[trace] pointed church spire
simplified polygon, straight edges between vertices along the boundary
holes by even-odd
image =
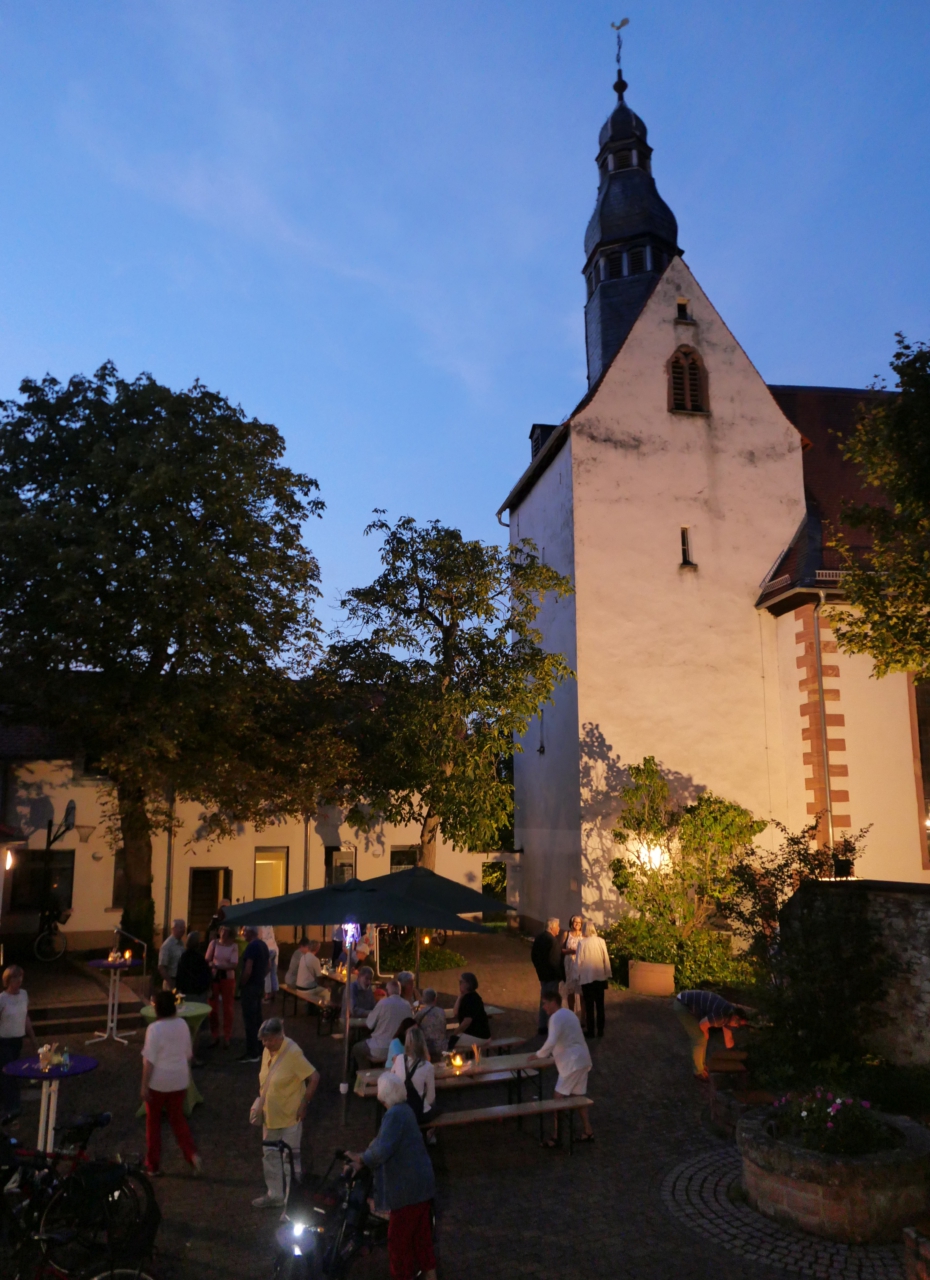
[[[629,19],[618,24],[611,24],[617,32],[617,105],[600,131],[597,161],[600,177],[596,206],[586,232],[584,274],[587,282],[586,337],[589,386],[595,384],[621,347],[671,257],[681,253],[677,243],[677,221],[657,191],[651,170],[651,153],[645,124],[624,102],[628,86],[621,71],[622,31]]]

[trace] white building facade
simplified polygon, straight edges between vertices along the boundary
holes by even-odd
[[[64,928],[71,948],[78,949],[109,945],[121,917],[123,902],[122,856],[107,827],[107,788],[101,778],[84,776],[78,762],[30,758],[0,734],[0,748],[6,747],[1,821],[9,838],[0,842],[0,936],[35,932],[45,891],[51,886],[62,906],[70,906],[73,912]],[[322,809],[306,822],[285,820],[258,830],[246,823],[230,838],[210,841],[200,837],[198,804],[179,805],[177,829],[170,841],[164,832],[153,839],[153,885],[156,939],[173,918],[184,918],[191,928],[205,928],[222,897],[237,903],[341,882],[353,876],[366,880],[415,863],[420,828],[379,823],[367,835],[347,825],[338,809]],[[436,871],[480,891],[485,854],[470,854],[439,840]],[[46,855],[47,822],[60,825],[69,801],[75,804],[75,829],[64,834]],[[293,931],[278,931],[286,941]]]
[[[577,674],[528,732],[515,762],[517,866],[510,899],[530,922],[581,910],[599,922],[614,917],[619,903],[608,868],[619,851],[610,834],[628,765],[655,755],[682,802],[709,789],[795,831],[818,815],[824,840],[871,825],[858,874],[882,880],[929,880],[921,751],[922,706],[906,674],[874,680],[870,660],[838,653],[821,608],[842,604],[842,575],[827,539],[844,497],[854,497],[857,481],[839,455],[831,429],[849,430],[866,391],[767,387],[681,257],[675,220],[655,189],[645,126],[625,104],[620,79],[617,106],[600,135],[598,202],[586,239],[588,394],[561,426],[533,426],[531,464],[505,501],[512,542],[531,537],[547,564],[572,579],[575,596],[546,604],[540,619],[546,648],[564,653]]]

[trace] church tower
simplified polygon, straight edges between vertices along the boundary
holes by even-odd
[[[678,228],[674,215],[658,193],[652,173],[652,152],[644,123],[625,103],[626,83],[620,70],[618,41],[618,74],[614,86],[619,102],[600,131],[598,155],[599,185],[596,206],[585,235],[585,276],[588,290],[585,317],[588,379],[589,387],[594,386],[619,350],[669,261],[682,252],[677,243]]]

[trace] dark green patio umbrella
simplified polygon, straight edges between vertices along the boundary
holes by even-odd
[[[393,886],[384,883],[399,876],[363,881],[352,879],[342,884],[243,903],[223,909],[223,921],[235,927],[247,925],[298,926],[311,924],[332,925],[351,922],[481,932],[481,925],[459,918],[457,911],[490,909],[486,906],[445,907],[439,902],[393,892]],[[470,897],[482,898],[468,889]]]
[[[400,871],[391,873],[363,882],[367,888],[377,886],[394,896],[438,907],[456,914],[464,912],[500,912],[505,905],[498,900],[419,865]],[[432,927],[441,927],[434,923]]]
[[[370,881],[350,880],[342,884],[224,907],[221,914],[224,922],[233,926],[248,925],[286,925],[369,923],[483,932],[482,925],[460,918],[455,912],[437,905],[392,893],[382,882],[391,877],[383,877]],[[343,1124],[346,1118],[346,1103],[348,1091],[349,1006],[346,1000],[343,1077],[340,1088],[343,1096]],[[348,952],[347,985],[351,974],[354,946],[350,941]]]

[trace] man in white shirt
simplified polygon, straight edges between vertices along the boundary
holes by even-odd
[[[173,989],[176,979],[178,963],[185,950],[183,939],[186,932],[186,922],[182,919],[175,919],[172,923],[171,931],[159,950],[158,959],[158,970],[163,982],[163,989]]]
[[[372,1035],[354,1046],[353,1053],[357,1066],[362,1069],[385,1061],[391,1041],[405,1018],[412,1018],[412,1006],[400,995],[401,985],[395,978],[386,982],[387,996],[378,1002],[366,1019],[366,1024]]]
[[[542,1005],[548,1020],[547,1042],[533,1055],[539,1058],[552,1057],[559,1073],[554,1092],[557,1097],[585,1096],[592,1059],[578,1018],[573,1011],[562,1007],[562,999],[557,983],[545,983],[542,992]],[[580,1141],[593,1141],[594,1136],[586,1107],[580,1111],[583,1131]],[[559,1112],[554,1112],[554,1136],[542,1144],[550,1148],[559,1145]]]
[[[318,958],[319,942],[302,937],[290,961],[284,984],[300,990],[307,990],[317,987],[322,973],[322,965]]]

